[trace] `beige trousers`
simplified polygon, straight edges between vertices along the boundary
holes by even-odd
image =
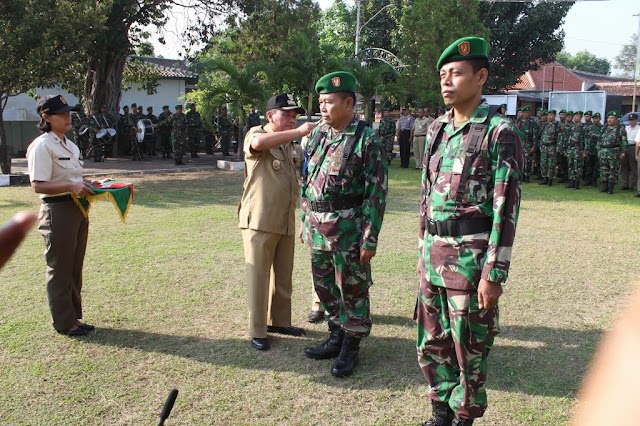
[[[426,136],[414,136],[413,141],[413,149],[416,169],[422,168],[422,161],[424,154],[426,140]]]
[[[242,229],[243,243],[244,247],[249,314],[249,333],[252,338],[267,338],[267,325],[286,327],[291,325],[291,310],[292,278],[295,236],[289,236],[247,229]]]

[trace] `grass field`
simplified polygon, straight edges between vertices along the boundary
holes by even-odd
[[[302,349],[325,336],[326,325],[310,325],[303,322],[310,307],[310,271],[308,248],[298,243],[295,251],[293,324],[306,326],[307,338],[272,337],[272,350],[261,354],[249,347],[242,245],[235,215],[242,184],[242,173],[218,171],[125,178],[136,184],[137,191],[127,224],[121,224],[110,203],[97,203],[92,210],[89,245],[85,265],[83,298],[86,320],[99,328],[90,337],[75,340],[57,334],[52,330],[44,288],[43,241],[34,230],[0,275],[0,424],[67,425],[141,425],[153,423],[170,388],[181,390],[168,425],[419,425],[431,415],[425,383],[417,366],[412,315],[418,285],[415,275],[419,173],[412,169],[399,169],[397,162],[391,167],[389,202],[378,251],[373,263],[374,283],[371,294],[374,325],[371,337],[362,342],[361,363],[352,377],[340,381],[329,376],[330,362],[305,359]],[[510,277],[501,304],[501,333],[489,358],[488,386],[490,407],[479,425],[565,425],[576,404],[576,392],[602,332],[611,325],[638,281],[640,202],[632,193],[601,194],[594,188],[577,191],[525,184]],[[38,199],[29,187],[0,188],[0,223],[20,209],[38,210]]]

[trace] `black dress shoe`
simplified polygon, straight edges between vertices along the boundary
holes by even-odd
[[[84,323],[77,324],[77,326],[82,329],[84,329],[88,331],[92,331],[95,330],[95,326],[85,323]]]
[[[62,331],[58,330],[57,332],[64,335],[72,337],[77,337],[84,336],[88,335],[89,331],[89,330],[78,327],[77,329],[71,330],[72,329]]]
[[[321,310],[315,311],[317,310],[313,310],[308,314],[307,318],[307,322],[312,323],[317,323],[325,319],[325,312]]]
[[[303,328],[295,327],[291,326],[285,327],[271,326],[267,326],[267,333],[274,333],[293,336],[297,337],[305,335],[305,332]]]
[[[261,351],[265,351],[270,349],[270,343],[268,339],[266,338],[252,338],[251,341],[251,346],[256,349]]]

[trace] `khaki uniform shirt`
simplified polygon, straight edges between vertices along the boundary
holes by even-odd
[[[426,135],[430,122],[429,118],[425,116],[426,117],[420,118],[416,118],[413,125],[414,137],[416,136],[420,137],[422,136],[426,136]]]
[[[252,152],[250,148],[252,139],[258,134],[272,132],[271,126],[268,124],[263,127],[257,126],[252,128],[247,134],[244,142],[245,164],[245,179],[241,201],[239,208],[239,228],[256,230],[284,235],[295,235],[295,215],[296,203],[299,197],[299,183],[301,178],[302,162],[302,150],[299,145],[293,142],[288,142],[270,150]]]
[[[42,181],[55,183],[70,182],[83,182],[83,162],[79,160],[80,151],[74,143],[65,137],[65,141],[63,141],[53,132],[49,132],[41,135],[32,142],[27,149],[28,173],[29,171],[30,181]],[[68,193],[63,193],[59,194],[40,194],[40,198],[59,195],[63,195]]]

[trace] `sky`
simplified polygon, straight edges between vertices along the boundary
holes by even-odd
[[[632,35],[637,33],[639,24],[639,18],[632,15],[640,13],[640,0],[588,0],[584,1],[577,1],[566,16],[563,28],[565,32],[565,50],[572,54],[586,50],[597,56],[606,58],[613,64],[614,58],[620,51],[623,45],[630,42]],[[162,45],[156,42],[157,36],[152,34],[156,54],[169,58],[179,59],[178,52],[182,47],[177,35],[181,33],[185,21],[184,12],[175,11],[165,30],[166,45]],[[329,8],[334,0],[317,0],[322,8]],[[348,4],[353,0],[346,0]]]

